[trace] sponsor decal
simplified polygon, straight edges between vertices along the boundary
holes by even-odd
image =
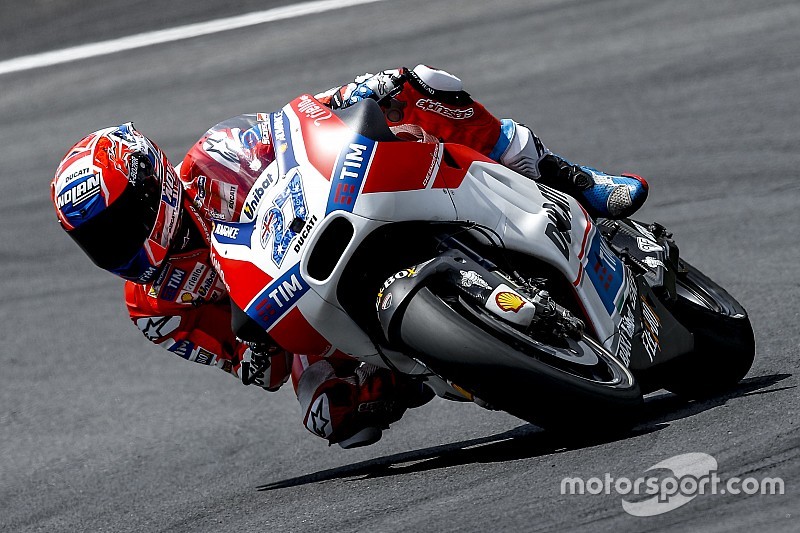
[[[312,216],[303,226],[303,228],[299,234],[299,238],[298,242],[294,246],[294,251],[299,253],[307,238],[312,231],[317,221],[316,215],[312,215]]]
[[[380,310],[384,311],[390,308],[392,304],[392,293],[387,293],[383,298],[383,300],[380,306]]]
[[[292,169],[299,166],[293,154],[291,135],[287,134],[289,127],[289,121],[287,115],[282,111],[273,114],[271,118],[271,125],[272,139],[275,145],[276,160],[281,174],[287,174]]]
[[[213,234],[216,241],[223,244],[235,244],[249,246],[251,242],[251,238],[253,230],[252,224],[245,223],[243,224],[224,222],[219,221],[214,223]]]
[[[216,355],[209,351],[201,347],[199,347],[195,356],[194,359],[195,362],[201,364],[208,365],[215,359]]]
[[[632,339],[635,327],[635,323],[632,310],[623,315],[619,327],[620,334],[618,347],[615,355],[621,360],[626,367],[630,366],[631,351],[632,345]]]
[[[238,234],[240,230],[239,228],[223,224],[215,224],[214,234],[225,237],[231,239],[236,239]]]
[[[152,284],[148,292],[148,295],[153,298],[157,297],[161,287],[163,283],[166,278],[169,269],[166,265],[161,271],[156,280]]]
[[[199,175],[197,178],[197,198],[202,201],[206,196],[207,177],[204,175]]]
[[[398,279],[409,278],[416,277],[419,267],[431,262],[429,261],[421,265],[402,270],[389,277],[382,285],[379,291],[376,303],[376,308],[378,308],[382,300],[384,293],[388,287]]]
[[[657,351],[660,351],[660,345],[658,336],[660,329],[660,320],[653,309],[643,296],[641,297],[642,307],[642,322],[644,327],[642,331],[642,342],[649,357],[652,363],[656,355]]]
[[[273,182],[273,177],[270,173],[266,173],[261,180],[253,189],[251,193],[252,197],[250,200],[246,201],[243,210],[243,214],[250,220],[254,219],[258,205],[266,190]]]
[[[542,206],[547,215],[550,220],[545,229],[545,234],[558,249],[565,259],[569,260],[569,246],[571,243],[571,211],[555,203],[545,202]]]
[[[228,291],[230,290],[229,286],[225,278],[224,273],[222,269],[216,254],[212,253],[210,257],[214,271],[219,277]],[[200,289],[201,295],[205,297],[205,294],[202,293],[204,287],[208,290],[210,287],[209,281],[213,276],[209,276],[206,281]],[[208,287],[205,286],[208,285]]]
[[[168,248],[170,240],[174,233],[177,224],[179,220],[180,211],[178,204],[181,196],[182,188],[172,167],[168,166],[162,167],[163,175],[161,202],[158,218],[151,236],[151,240],[158,242],[163,248]],[[158,160],[157,164],[162,164]]]
[[[656,269],[660,267],[665,268],[665,264],[660,260],[650,256],[646,256],[642,261],[644,263],[651,269]]]
[[[247,314],[256,320],[263,328],[268,330],[296,304],[309,289],[309,284],[301,277],[299,264],[295,264],[291,269],[265,287],[246,310]]]
[[[590,280],[608,313],[612,315],[617,307],[616,303],[620,292],[624,290],[625,270],[621,261],[611,250],[600,232],[596,232],[591,242],[587,256],[586,275]]]
[[[630,271],[626,268],[626,285],[624,293],[624,300],[622,304],[621,318],[619,326],[619,339],[616,352],[616,356],[621,359],[624,364],[629,367],[630,363],[632,345],[632,341],[635,331],[635,312],[637,303],[636,286]]]
[[[238,187],[237,185],[224,182],[219,182],[221,212],[227,220],[233,219],[235,211],[237,198]]]
[[[424,179],[422,183],[422,187],[427,187],[431,177],[435,174],[437,170],[439,165],[439,161],[440,153],[442,149],[441,144],[436,144],[432,156],[431,162],[427,171]]]
[[[524,306],[525,302],[518,294],[511,292],[499,292],[495,297],[495,302],[500,309],[506,312],[512,312],[517,313]]]
[[[523,326],[529,326],[533,320],[535,313],[535,306],[526,300],[512,288],[505,284],[500,284],[491,294],[488,298],[484,307],[495,315],[515,324]]]
[[[276,143],[279,142],[286,142],[285,126],[284,119],[283,111],[279,111],[274,113],[272,117],[273,130],[274,134],[273,137]]]
[[[326,210],[326,214],[335,210],[352,211],[366,175],[375,149],[375,142],[357,134],[355,139],[346,146],[339,155],[336,166],[332,175],[333,180]]]
[[[190,272],[189,278],[184,287],[184,290],[188,291],[193,292],[198,284],[207,268],[203,263],[197,262],[191,273]]]
[[[176,183],[176,177],[175,173],[171,171],[164,172],[164,182],[162,188],[162,194],[161,201],[167,204],[174,209],[177,208],[177,205],[179,197],[179,190],[181,186]]]
[[[210,157],[219,163],[235,172],[241,171],[240,156],[238,148],[230,137],[227,130],[213,131],[203,142],[203,148]]]
[[[637,244],[640,250],[647,253],[654,252],[658,252],[663,251],[663,247],[654,242],[642,237],[637,237]]]
[[[92,174],[76,182],[73,186],[59,194],[56,200],[57,207],[61,209],[68,204],[74,207],[83,203],[100,193],[101,186],[100,179],[100,175]]]
[[[302,184],[302,178],[298,170],[293,170],[293,174],[286,186],[273,200],[273,207],[265,214],[261,229],[261,245],[266,250],[271,240],[273,244],[271,258],[274,263],[280,268],[292,243],[298,235],[296,228],[293,222],[298,219],[306,221],[308,216],[306,201]],[[287,204],[291,209],[289,217],[284,215],[288,214],[283,210]]]
[[[191,356],[195,346],[192,342],[187,340],[183,340],[175,343],[167,349],[172,352],[181,357],[185,359],[189,360]]]
[[[261,136],[261,142],[265,144],[270,144],[269,129],[269,113],[257,113],[256,117],[257,123],[258,128]]]
[[[463,287],[468,288],[474,285],[484,289],[491,289],[491,287],[482,277],[482,276],[474,271],[465,271],[461,270],[460,273],[462,277],[460,283]]]
[[[473,108],[471,107],[464,109],[456,109],[448,107],[433,99],[418,99],[415,106],[422,110],[435,113],[451,119],[460,120],[471,118],[474,114]]]
[[[648,229],[640,224],[636,222],[631,220],[632,225],[647,239],[653,242],[657,242],[655,235]]]
[[[297,106],[297,110],[305,115],[309,119],[314,119],[314,125],[318,127],[321,121],[327,120],[332,117],[332,113],[330,109],[320,105],[308,95],[303,95],[300,97],[301,101]]]
[[[332,433],[333,429],[332,427],[329,406],[329,402],[327,394],[323,393],[315,400],[311,407],[305,424],[308,430],[320,437],[327,439]]]
[[[211,270],[199,288],[198,291],[201,297],[205,298],[217,278],[217,271]]]
[[[134,153],[130,155],[128,163],[128,179],[129,183],[136,185],[138,181],[138,174],[141,163],[140,159],[148,157],[142,153]]]
[[[155,274],[158,268],[154,266],[149,266],[137,279],[139,283],[144,283],[150,280]]]
[[[159,296],[162,300],[175,301],[177,297],[179,289],[180,289],[186,276],[186,271],[175,267],[172,267],[170,272],[167,277],[165,284],[162,287]]]
[[[86,175],[90,172],[90,167],[85,167],[74,172],[66,176],[61,178],[65,184],[69,184],[73,179]]]
[[[141,318],[136,320],[136,324],[143,333],[149,340],[154,341],[164,337],[176,330],[180,324],[181,320],[179,316],[156,316],[152,317]]]

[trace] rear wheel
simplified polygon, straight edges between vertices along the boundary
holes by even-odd
[[[635,412],[643,401],[639,386],[627,368],[592,339],[584,336],[578,340],[565,338],[540,341],[517,329],[480,307],[457,297],[439,297],[428,288],[422,288],[411,299],[402,318],[400,336],[403,342],[432,370],[491,405],[542,427],[573,432],[618,430],[631,424]]]
[[[753,362],[755,354],[755,342],[751,324],[744,308],[726,291],[690,264],[683,262],[687,272],[677,275],[678,301],[669,308],[677,320],[695,335],[695,347],[693,351],[671,362],[665,370],[665,389],[688,398],[696,398],[716,394],[735,385],[747,374]]]

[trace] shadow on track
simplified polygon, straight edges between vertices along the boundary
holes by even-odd
[[[748,396],[773,393],[795,388],[795,385],[765,390],[769,387],[792,376],[791,374],[773,374],[742,379],[736,387],[714,396],[700,400],[686,400],[667,392],[646,398],[642,419],[637,429],[647,428],[651,424],[661,424],[689,417],[725,404],[731,399]]]
[[[633,430],[620,435],[575,437],[548,433],[528,423],[499,434],[382,457],[284,480],[268,483],[256,488],[260,491],[269,491],[337,479],[359,478],[366,479],[414,473],[467,464],[499,462],[537,457],[570,450],[575,450],[639,436],[662,430],[669,426],[668,422],[682,419],[719,406],[734,398],[783,391],[794,386],[763,390],[791,376],[790,374],[776,374],[745,379],[735,388],[721,395],[701,401],[686,401],[668,393],[646,399],[643,421]]]

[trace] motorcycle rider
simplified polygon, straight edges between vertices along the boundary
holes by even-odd
[[[254,383],[274,392],[291,376],[303,411],[303,423],[311,432],[345,448],[371,444],[408,409],[430,400],[430,392],[383,369],[321,354],[288,354],[269,338],[259,343],[246,343],[235,337],[231,326],[232,310],[224,283],[211,264],[209,245],[213,220],[239,221],[248,192],[275,155],[264,124],[265,114],[236,116],[213,127],[192,147],[178,169],[173,168],[162,151],[130,123],[93,132],[68,150],[51,183],[51,195],[60,224],[97,265],[125,279],[126,301],[131,318],[149,340],[190,361],[217,366],[241,379],[246,384]],[[522,174],[575,196],[592,216],[627,217],[642,205],[647,195],[647,182],[635,175],[608,175],[588,167],[575,165],[549,151],[530,129],[509,119],[498,120],[464,91],[460,79],[444,71],[420,65],[411,70],[402,68],[360,77],[353,82],[317,95],[318,99],[333,109],[344,108],[368,97],[379,101],[392,132],[405,139],[462,143]]]

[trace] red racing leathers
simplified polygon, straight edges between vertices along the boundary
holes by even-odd
[[[236,338],[231,330],[231,311],[226,289],[210,262],[209,232],[212,220],[237,220],[245,197],[258,174],[257,164],[267,165],[273,158],[270,144],[249,145],[249,136],[239,127],[248,120],[234,119],[209,130],[191,150],[179,170],[185,191],[181,225],[161,273],[154,281],[144,285],[126,281],[125,289],[126,301],[131,318],[147,338],[179,356],[204,365],[213,365],[241,378],[241,362],[251,357],[250,347]],[[288,379],[291,366],[291,355],[283,352],[270,358],[271,365],[258,384],[269,390],[276,390]]]
[[[239,116],[214,126],[191,149],[180,167],[180,176],[186,191],[184,222],[176,249],[156,282],[148,285],[126,284],[126,297],[131,317],[148,338],[180,356],[199,363],[218,366],[238,376],[248,346],[234,338],[230,324],[231,313],[225,288],[209,262],[208,228],[213,220],[238,220],[247,194],[261,173],[275,157],[265,124],[265,115],[251,114]],[[419,405],[430,398],[419,386],[401,381],[388,371],[350,361],[297,354],[294,358],[292,377],[303,412],[303,424],[313,433],[345,447],[367,444],[380,437],[380,430],[399,418],[407,407]],[[378,89],[388,89],[392,97],[381,101],[389,125],[398,136],[410,139],[436,140],[464,144],[497,160],[510,142],[500,121],[462,90],[460,80],[446,73],[418,66],[414,71],[403,69],[383,72],[375,77]],[[332,89],[316,97],[332,108],[345,107],[358,85],[371,77],[365,76],[345,86]],[[263,387],[273,390],[286,381],[289,369],[286,356],[273,356]],[[377,428],[377,432],[358,441],[365,428]],[[394,88],[385,86],[384,82],[391,79],[400,80]]]

